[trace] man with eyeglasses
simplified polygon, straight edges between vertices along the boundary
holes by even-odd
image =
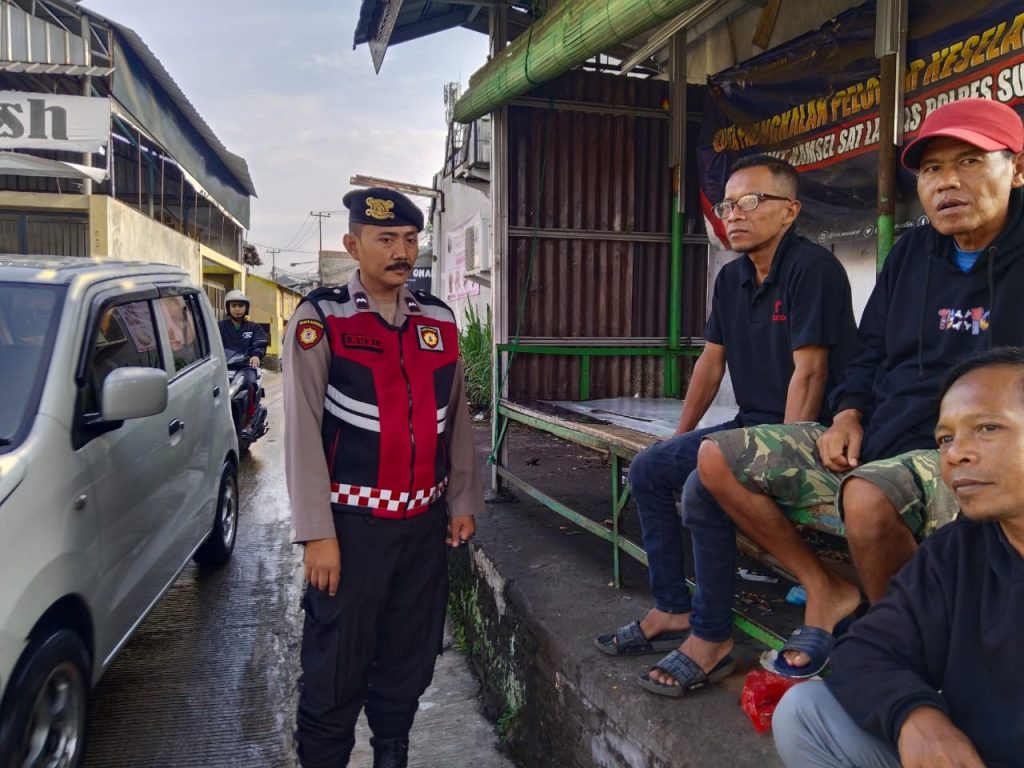
[[[678,648],[688,630],[702,631],[685,581],[681,522],[676,507],[677,491],[694,469],[701,438],[718,430],[769,423],[829,420],[825,394],[839,381],[856,345],[849,281],[842,266],[829,251],[797,235],[793,226],[800,210],[797,173],[788,163],[769,156],[745,157],[734,166],[725,188],[725,198],[712,209],[725,224],[731,247],[743,255],[725,265],[716,279],[703,352],[694,367],[675,437],[647,448],[630,466],[630,488],[639,509],[654,606],[644,617],[594,640],[598,650],[615,656],[670,652],[640,683],[653,692],[676,697],[709,681],[702,671],[684,671],[690,661]],[[698,425],[719,389],[727,364],[739,409],[735,417],[726,423],[699,429]],[[726,595],[726,632],[732,592],[734,550],[730,547],[728,558],[718,555],[711,588]],[[707,499],[683,496],[685,523],[699,525],[704,517],[725,517],[723,512]],[[709,558],[703,551],[693,552],[698,575]],[[709,676],[713,680],[725,675],[731,667],[723,664]]]
[[[858,332],[859,352],[833,397],[835,414],[831,428],[816,424],[759,427],[715,434],[701,445],[694,481],[711,493],[730,518],[718,522],[730,535],[734,523],[774,556],[807,590],[804,625],[793,633],[774,662],[777,673],[793,677],[811,677],[825,668],[830,657],[836,625],[859,607],[860,588],[827,568],[790,524],[780,508],[835,503],[844,520],[853,562],[870,603],[881,599],[892,576],[913,556],[921,539],[957,515],[956,501],[941,482],[934,436],[940,380],[951,365],[970,354],[999,345],[1024,345],[1024,125],[1015,110],[994,100],[968,99],[937,108],[926,117],[918,135],[901,154],[904,166],[917,173],[917,191],[930,223],[905,234],[890,252],[865,309]],[[728,652],[732,643],[705,649],[711,659]]]

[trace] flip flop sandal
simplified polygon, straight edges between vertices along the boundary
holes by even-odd
[[[607,634],[599,636],[594,640],[594,646],[603,653],[614,656],[634,656],[659,653],[664,653],[676,648],[686,639],[687,631],[675,631],[663,632],[648,640],[641,631],[639,619],[635,621],[616,630],[615,634]]]
[[[817,627],[805,625],[794,631],[789,637],[776,657],[774,664],[774,671],[781,676],[799,679],[809,678],[821,673],[828,664],[835,639],[832,633]],[[794,666],[788,663],[783,655],[785,651],[800,651],[810,657],[810,661],[804,666]]]
[[[639,682],[642,687],[658,695],[675,698],[681,698],[728,676],[735,669],[735,662],[731,654],[724,657],[709,673],[705,673],[698,663],[677,649],[667,655],[654,666],[651,671],[660,670],[668,674],[677,681],[679,685],[665,685],[650,678],[650,672],[639,677]]]

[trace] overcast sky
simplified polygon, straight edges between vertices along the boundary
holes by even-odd
[[[83,0],[82,5],[137,31],[225,146],[246,159],[259,197],[253,200],[249,241],[259,244],[266,265],[257,272],[269,272],[266,245],[294,251],[277,255],[277,267],[299,272],[313,270],[319,234],[309,211],[336,211],[323,224],[323,247],[340,249],[345,222],[341,200],[354,173],[429,185],[444,160],[444,84],[455,80],[467,84],[469,76],[486,60],[487,36],[457,28],[389,48],[380,75],[375,75],[367,45],[351,49],[360,0],[176,0],[172,3],[149,0]]]

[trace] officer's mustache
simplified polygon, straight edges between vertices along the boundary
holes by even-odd
[[[386,271],[394,271],[411,268],[411,264],[406,261],[398,261],[390,264],[386,267]]]

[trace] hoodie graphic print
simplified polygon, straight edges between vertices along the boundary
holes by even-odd
[[[864,414],[865,432],[861,462],[885,458],[911,450],[934,447],[934,429],[938,414],[938,388],[947,370],[960,359],[987,348],[1009,344],[1024,346],[1024,191],[1013,190],[1006,227],[966,274],[955,262],[953,237],[941,235],[930,226],[920,227],[904,235],[890,253],[864,311],[858,331],[858,353],[833,396],[834,411],[855,407]]]

